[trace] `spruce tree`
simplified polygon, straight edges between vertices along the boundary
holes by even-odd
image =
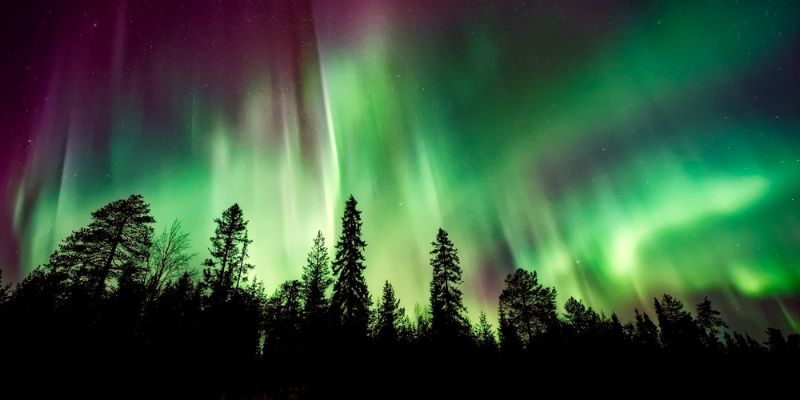
[[[358,340],[365,338],[367,333],[371,300],[363,273],[365,268],[363,251],[367,245],[361,237],[361,212],[357,208],[357,200],[351,195],[346,202],[342,223],[342,231],[335,246],[336,252],[332,266],[333,272],[336,276],[331,303],[331,312],[335,320],[353,340]]]
[[[433,270],[433,276],[430,289],[431,326],[433,337],[443,341],[447,341],[457,337],[466,336],[469,331],[469,323],[464,315],[466,310],[462,301],[462,293],[459,287],[462,282],[462,272],[459,265],[460,261],[453,243],[449,240],[447,232],[440,228],[435,240],[432,245],[430,264]]]
[[[327,311],[328,301],[326,294],[329,287],[332,283],[330,272],[328,249],[325,245],[325,240],[321,231],[319,231],[314,239],[312,247],[307,256],[307,262],[303,269],[302,280],[302,289],[304,308],[304,312],[306,320],[310,326],[315,327],[319,326],[323,321],[325,312]]]
[[[204,282],[207,288],[211,290],[212,296],[218,300],[224,300],[233,285],[233,275],[235,270],[244,259],[242,252],[243,245],[248,242],[246,230],[248,221],[244,219],[242,211],[238,204],[234,204],[223,212],[221,218],[213,219],[216,225],[215,234],[211,238],[210,257],[203,262],[206,267],[204,271]]]
[[[400,328],[405,314],[404,308],[400,307],[399,299],[397,299],[392,285],[387,280],[383,288],[383,292],[377,308],[376,318],[375,337],[378,342],[384,344],[393,344],[398,341]]]

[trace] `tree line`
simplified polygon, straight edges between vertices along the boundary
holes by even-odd
[[[669,293],[654,299],[655,317],[637,309],[634,320],[623,323],[614,312],[609,316],[571,297],[558,312],[555,289],[540,282],[536,272],[518,268],[506,276],[499,298],[498,327],[494,328],[483,311],[475,324],[469,320],[461,295],[462,273],[457,249],[444,229],[439,229],[431,245],[430,303],[410,318],[389,281],[384,283],[375,302],[364,279],[365,262],[361,212],[353,195],[346,200],[340,231],[331,255],[321,231],[314,237],[300,278],[282,283],[269,295],[262,282],[253,276],[249,256],[253,243],[248,234],[248,221],[236,203],[214,220],[216,226],[201,268],[194,268],[197,255],[190,253],[190,238],[177,221],[156,236],[149,204],[138,194],[109,203],[91,214],[91,222],[63,239],[46,263],[37,267],[17,285],[0,285],[0,338],[7,348],[4,363],[21,366],[33,363],[58,372],[76,365],[104,374],[120,385],[154,380],[207,393],[276,393],[313,388],[315,383],[334,377],[347,379],[351,368],[336,368],[335,361],[349,365],[365,359],[357,373],[369,374],[368,364],[386,366],[398,360],[438,361],[455,365],[459,361],[525,359],[532,357],[618,357],[658,359],[688,355],[710,359],[731,359],[800,356],[800,336],[768,327],[765,342],[731,330],[707,297],[691,310]]]

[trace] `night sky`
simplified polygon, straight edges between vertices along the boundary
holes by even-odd
[[[734,327],[760,335],[767,324],[800,332],[800,6],[795,2],[669,2],[375,1],[119,1],[9,2],[0,11],[2,58],[0,65],[0,266],[15,281],[44,261],[64,236],[88,222],[91,211],[116,198],[139,192],[150,202],[160,230],[177,218],[191,234],[198,267],[205,255],[215,216],[236,201],[249,219],[256,273],[270,291],[284,280],[298,278],[317,229],[332,243],[346,198],[352,192],[363,212],[368,284],[375,293],[388,278],[409,310],[428,301],[430,243],[440,226],[447,230],[461,254],[466,304],[473,319],[482,309],[494,316],[503,277],[516,266],[538,271],[542,283],[557,287],[559,304],[572,295],[600,309],[629,318],[635,306],[651,311],[653,297],[667,290],[692,306],[708,294]]]

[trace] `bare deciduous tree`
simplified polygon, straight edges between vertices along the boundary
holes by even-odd
[[[173,281],[189,268],[189,262],[196,254],[187,252],[191,245],[188,233],[184,232],[181,223],[175,219],[169,228],[165,228],[157,239],[153,243],[150,254],[147,282],[152,293],[160,293],[168,283]]]

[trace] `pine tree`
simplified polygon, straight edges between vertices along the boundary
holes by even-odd
[[[331,312],[338,324],[356,341],[366,337],[369,321],[369,315],[371,300],[363,273],[365,268],[363,252],[366,246],[361,237],[361,212],[357,208],[357,202],[351,194],[346,203],[342,223],[342,231],[336,245],[336,254],[332,266],[333,272],[336,276],[331,303]]]
[[[698,348],[701,344],[700,333],[694,320],[689,312],[684,310],[682,302],[670,295],[665,293],[662,297],[662,302],[654,298],[654,303],[660,329],[661,337],[661,342],[667,349],[684,351]]]
[[[449,240],[447,232],[440,228],[432,247],[430,264],[433,270],[433,276],[430,289],[431,327],[434,338],[445,342],[457,337],[465,337],[469,332],[469,324],[465,316],[466,309],[463,304],[461,291],[459,287],[462,282],[462,272],[459,265],[460,261],[453,243]]]
[[[313,241],[313,245],[307,256],[307,262],[303,269],[302,282],[302,288],[305,317],[310,326],[319,326],[322,322],[328,306],[328,301],[326,297],[326,293],[332,282],[330,271],[328,251],[321,231],[319,231]]]
[[[378,304],[376,315],[375,338],[380,343],[389,345],[397,343],[405,314],[404,308],[400,307],[400,301],[396,297],[393,287],[387,280],[384,285],[381,299]]]
[[[248,243],[246,229],[248,221],[244,220],[242,211],[238,204],[234,204],[223,212],[221,218],[215,218],[216,227],[214,236],[210,237],[211,245],[209,250],[211,257],[205,260],[203,264],[207,267],[204,271],[204,282],[207,288],[211,290],[213,299],[220,300],[225,300],[233,284],[233,274],[236,268],[245,258],[241,257],[243,244]]]
[[[587,307],[580,301],[570,297],[565,303],[564,308],[565,312],[564,316],[567,323],[571,326],[578,337],[596,335],[601,321],[599,316],[591,307]]]
[[[67,272],[71,279],[74,290],[84,291],[77,286],[88,285],[94,298],[104,295],[109,278],[119,277],[125,265],[139,269],[144,268],[149,257],[153,231],[152,224],[156,221],[149,215],[150,208],[141,195],[132,195],[127,198],[116,200],[91,213],[92,220],[89,225],[73,233],[60,244],[58,249],[50,258],[46,268],[52,271],[58,270]]]
[[[555,299],[556,293],[555,288],[547,288],[538,282],[536,271],[532,272],[519,268],[513,273],[508,275],[505,280],[506,286],[499,297],[499,311],[501,322],[501,327],[510,331],[505,335],[511,335],[513,330],[515,336],[519,338],[523,346],[530,347],[535,338],[556,329],[557,320]]]
[[[719,340],[719,336],[720,328],[727,327],[727,324],[720,317],[720,312],[712,307],[712,304],[708,297],[704,297],[704,301],[696,305],[697,318],[696,319],[697,325],[700,331],[704,345],[711,349],[717,350],[721,348],[721,344]]]

